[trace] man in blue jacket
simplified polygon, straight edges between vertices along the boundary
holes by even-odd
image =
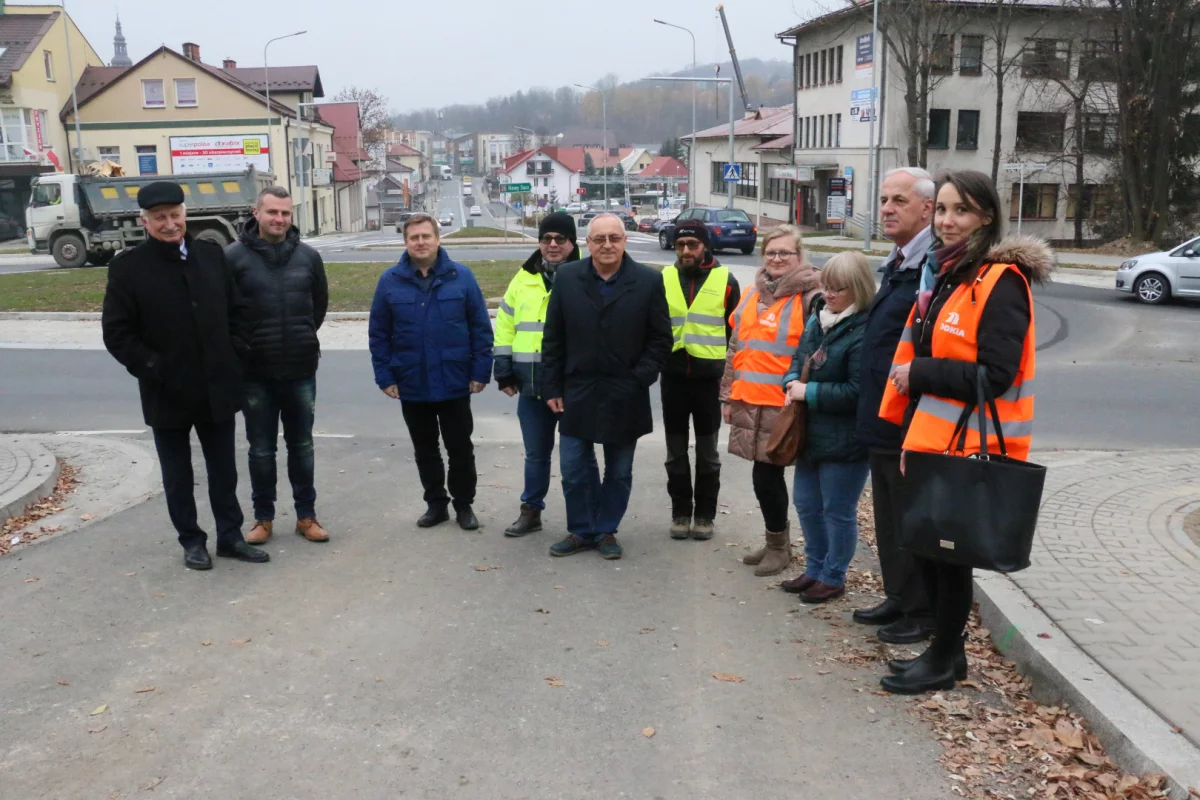
[[[376,383],[388,397],[400,400],[402,412],[411,437],[427,510],[417,521],[419,527],[431,527],[449,519],[448,508],[452,498],[459,526],[466,531],[480,527],[472,509],[477,481],[471,434],[474,428],[469,395],[482,391],[490,380],[493,355],[493,334],[486,304],[477,281],[468,268],[451,260],[440,246],[438,222],[426,213],[413,214],[403,225],[406,250],[399,263],[382,274],[376,290],[369,320],[369,342]],[[448,481],[439,446],[439,428],[450,460]]]

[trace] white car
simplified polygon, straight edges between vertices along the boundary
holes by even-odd
[[[1200,236],[1180,245],[1172,250],[1140,255],[1121,264],[1116,274],[1115,282],[1117,291],[1132,293],[1142,302],[1150,304],[1163,304],[1173,296],[1188,297],[1200,297]]]
[[[586,204],[579,202],[574,202],[567,205],[565,209],[566,213],[571,214],[578,213],[582,213],[587,210]]]
[[[469,215],[473,217],[477,217],[482,215],[482,208],[478,205],[474,205],[470,207]]]

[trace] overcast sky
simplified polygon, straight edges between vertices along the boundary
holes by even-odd
[[[203,61],[218,65],[224,57],[234,58],[240,66],[262,66],[265,41],[301,29],[306,35],[273,43],[268,54],[272,64],[317,64],[328,99],[346,85],[376,86],[388,97],[394,112],[479,101],[531,87],[590,84],[611,71],[623,81],[691,65],[691,41],[686,33],[652,23],[654,17],[690,28],[695,35],[698,64],[726,59],[728,50],[713,0],[608,0],[604,2],[527,0],[288,0],[279,3],[215,0],[179,3],[165,0],[66,0],[67,9],[105,62],[112,60],[113,19],[120,13],[130,57],[136,62],[163,43],[178,51],[185,40],[198,43]],[[791,55],[774,35],[826,8],[840,5],[839,0],[726,0],[725,7],[738,57],[787,58]]]

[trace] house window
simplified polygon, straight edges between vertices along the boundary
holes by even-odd
[[[727,163],[722,161],[715,161],[711,163],[711,194],[728,194],[728,185],[723,182],[724,169]]]
[[[1022,191],[1021,184],[1013,183],[1011,188],[1010,219],[1040,219],[1053,220],[1057,218],[1057,207],[1059,188],[1059,184],[1037,183],[1025,183]],[[1018,218],[1018,209],[1020,213]]]
[[[957,127],[956,148],[962,150],[974,150],[978,148],[978,139],[980,112],[976,110],[959,110]]]
[[[809,149],[809,117],[804,117],[803,122],[802,145],[805,149]]]
[[[835,147],[841,147],[842,125],[842,116],[839,112],[836,116],[836,130]]]
[[[954,48],[954,34],[935,34],[930,54],[931,70],[932,74],[950,74],[953,70]]]
[[[757,163],[740,162],[741,172],[741,179],[736,185],[736,196],[753,199],[758,197]]]
[[[825,115],[821,115],[817,118],[818,124],[818,147],[823,148],[825,147]]]
[[[1070,54],[1070,41],[1046,38],[1035,38],[1027,41],[1022,57],[1022,77],[1031,78],[1067,78],[1069,74]]]
[[[1085,152],[1094,153],[1102,153],[1115,151],[1117,144],[1117,121],[1115,115],[1099,114],[1085,114],[1083,118],[1082,126],[1083,130],[1083,145]]]
[[[765,201],[786,204],[789,202],[790,193],[789,188],[790,181],[782,179],[768,178],[764,188],[763,198]]]
[[[827,51],[823,50],[820,53],[820,82],[822,85],[826,84],[826,69]]]
[[[143,108],[161,108],[165,107],[165,97],[163,79],[142,79]]]
[[[961,39],[959,69],[959,75],[981,75],[982,69],[984,39],[982,35],[964,35]]]
[[[1106,216],[1113,206],[1114,194],[1112,185],[1094,184],[1084,184],[1083,190],[1082,215],[1084,219],[1093,220]],[[1070,220],[1075,219],[1079,196],[1079,184],[1069,184],[1068,189],[1065,219]]]
[[[36,154],[38,147],[33,122],[33,115],[38,112],[27,109],[6,108],[0,111],[0,162],[27,162],[31,160],[31,156],[26,150]],[[43,121],[43,132],[48,130]]]
[[[135,150],[138,166],[138,171],[140,175],[158,175],[157,162],[157,147],[154,145],[146,145],[144,146],[135,146]]]
[[[804,56],[804,68],[805,72],[804,83],[805,88],[810,88],[813,82],[812,79],[812,54],[809,53]]]
[[[1066,117],[1063,113],[1026,112],[1018,112],[1016,139],[1016,149],[1021,150],[1048,151],[1062,151]]]
[[[55,78],[54,71],[52,53],[48,50],[44,50],[43,52],[45,76],[46,80],[51,82],[55,82]]]
[[[1079,80],[1084,81],[1111,82],[1116,80],[1116,49],[1112,40],[1084,40],[1079,66]]]
[[[949,109],[929,109],[929,131],[927,145],[929,149],[945,149],[949,147],[950,117],[951,113]]]
[[[197,95],[196,82],[194,78],[174,78],[175,97],[176,99],[175,103],[176,107],[194,107],[198,106]]]
[[[797,88],[801,90],[805,88],[804,77],[804,60],[802,56],[797,56],[795,62],[795,83]]]
[[[117,146],[102,146],[97,148],[99,158],[102,160],[107,160],[119,165],[121,163],[120,148]]]
[[[828,147],[834,147],[834,115],[831,114],[827,115],[828,123],[828,133],[826,141]]]
[[[843,82],[843,46],[839,45],[836,49],[836,80],[839,84]]]

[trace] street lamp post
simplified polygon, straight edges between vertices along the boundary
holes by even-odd
[[[647,81],[656,80],[701,83],[728,84],[729,92],[728,112],[729,116],[729,132],[728,136],[729,150],[729,164],[737,164],[735,144],[735,126],[736,120],[735,111],[733,79],[729,78],[702,78],[698,77],[688,78],[665,76],[650,76],[643,79]],[[734,188],[732,184],[728,184],[728,195],[727,208],[734,208]],[[689,185],[695,176],[689,174]]]
[[[306,34],[307,30],[301,30],[296,32],[281,36],[268,40],[264,46],[264,70],[266,121],[268,136],[270,139],[271,123],[271,117],[269,71],[267,53],[269,46],[273,42]],[[275,148],[271,147],[268,140],[268,159],[269,168],[273,168],[273,153]],[[286,141],[283,148],[286,152]]]
[[[607,165],[608,157],[606,113],[606,96],[603,90],[595,89],[600,92],[602,103],[602,131],[604,158],[604,172],[603,195],[605,210],[608,210],[609,203]],[[579,84],[573,84],[579,88],[588,89],[592,88]]]
[[[692,116],[691,135],[689,147],[689,185],[688,200],[689,206],[694,204],[694,191],[693,187],[695,178],[694,174],[695,162],[694,152],[695,148],[696,120],[696,84],[692,83]],[[688,33],[692,40],[692,65],[693,77],[696,73],[696,44],[694,35],[688,28],[654,18],[654,22],[662,25],[679,29]]]

